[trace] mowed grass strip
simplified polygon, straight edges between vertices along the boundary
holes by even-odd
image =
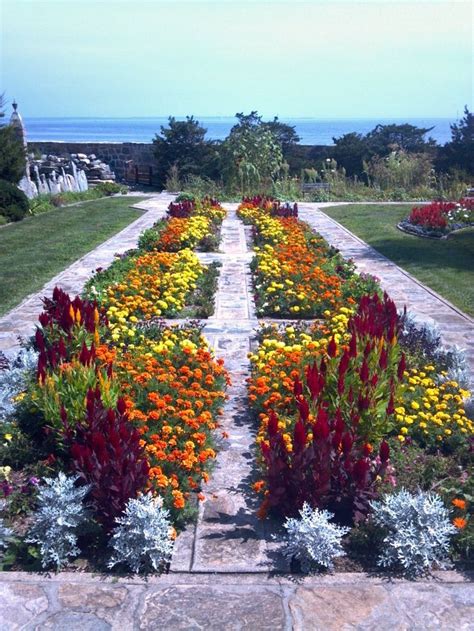
[[[397,223],[407,215],[415,204],[385,205],[352,205],[323,208],[324,212],[347,228],[388,258],[407,271],[423,283],[437,292],[470,316],[474,316],[474,229],[468,229],[452,235],[446,240],[432,240],[405,234],[396,228]]]
[[[144,198],[136,197],[113,197],[56,209],[44,214],[27,218],[19,222],[10,224],[0,229],[0,315],[4,314],[31,293],[40,290],[44,284],[75,261],[140,217],[144,212],[129,207]]]

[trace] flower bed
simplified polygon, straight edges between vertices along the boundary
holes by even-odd
[[[13,365],[4,359],[0,369],[2,381],[0,415],[3,421],[0,460],[0,562],[7,568],[63,567],[81,553],[91,568],[120,567],[137,571],[160,570],[170,557],[175,529],[195,515],[202,482],[207,480],[216,451],[216,429],[228,379],[222,360],[214,359],[196,323],[172,327],[164,324],[158,317],[181,315],[186,304],[195,296],[206,270],[188,248],[176,252],[138,251],[116,261],[108,270],[98,272],[86,287],[85,296],[73,299],[56,287],[51,299],[45,299],[36,334]]]
[[[406,542],[413,534],[421,551],[423,535],[423,510],[437,515],[432,532],[437,532],[438,542],[451,540],[451,552],[464,559],[470,555],[474,538],[472,458],[474,423],[466,412],[467,392],[460,354],[442,350],[438,337],[425,328],[417,329],[406,314],[399,314],[393,301],[375,285],[364,293],[362,282],[351,268],[350,273],[333,274],[335,284],[331,296],[326,297],[327,286],[318,287],[309,268],[296,279],[299,271],[288,265],[293,247],[300,247],[295,262],[311,252],[313,268],[323,268],[332,257],[329,247],[305,225],[293,219],[271,217],[268,207],[261,209],[249,202],[242,204],[238,213],[255,227],[255,236],[259,244],[254,269],[257,294],[262,291],[261,313],[279,306],[293,316],[315,314],[321,318],[311,323],[262,326],[258,347],[250,356],[249,400],[260,422],[257,439],[261,477],[253,486],[262,498],[260,516],[289,517],[289,548],[296,557],[307,562],[310,538],[319,537],[325,516],[315,511],[329,511],[338,523],[351,529],[344,537],[344,550],[370,566],[378,545],[380,563],[416,574],[429,568],[432,562],[442,562],[428,550],[422,562],[418,557],[405,562],[398,553],[381,554],[385,504],[376,502],[387,493],[396,508],[400,525],[404,522],[403,507],[414,506],[402,539]],[[295,294],[288,292],[286,280],[299,283],[300,303],[292,303]],[[311,559],[322,564],[316,553],[315,540],[311,539]],[[311,312],[303,299],[310,294],[316,307]],[[393,495],[401,489],[410,491],[406,496]],[[318,524],[318,531],[311,531],[311,523]],[[302,521],[294,521],[301,510]],[[336,254],[337,266],[344,265]],[[278,283],[270,279],[281,275]]]
[[[227,213],[217,201],[209,198],[205,198],[200,201],[186,201],[175,203],[170,203],[168,210],[168,218],[158,221],[154,226],[143,233],[139,242],[139,247],[146,250],[155,251],[177,252],[185,248],[198,249],[204,251],[213,251],[217,249],[220,237],[220,226]]]
[[[369,275],[364,277],[354,274],[354,266],[342,258],[336,249],[331,247],[305,223],[296,219],[297,209],[287,206],[278,206],[264,198],[243,201],[238,210],[238,216],[254,227],[255,256],[251,264],[254,285],[257,314],[262,316],[309,318],[322,317],[325,311],[334,311],[346,304],[354,304],[357,297],[375,288],[373,280]]]
[[[474,198],[465,198],[455,202],[432,202],[424,206],[413,208],[408,218],[400,222],[399,227],[403,230],[419,236],[423,236],[437,238],[443,237],[454,231],[469,227],[474,225]]]

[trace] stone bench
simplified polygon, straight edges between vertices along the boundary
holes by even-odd
[[[330,188],[330,184],[326,182],[318,182],[316,183],[302,183],[301,188],[302,192],[308,192],[319,191],[323,190],[329,192]]]

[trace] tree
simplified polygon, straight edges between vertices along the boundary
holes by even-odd
[[[284,153],[293,146],[299,143],[300,139],[296,131],[295,127],[282,122],[281,122],[276,115],[273,120],[262,123],[263,128],[271,132],[281,145],[282,149]]]
[[[364,163],[378,157],[386,157],[395,151],[401,151],[407,153],[428,153],[432,154],[436,147],[436,143],[431,137],[426,141],[424,136],[434,128],[422,128],[407,124],[399,125],[395,124],[385,125],[379,124],[365,136],[354,132],[346,134],[338,138],[333,138],[335,145],[331,155],[335,158],[339,165],[345,168],[347,175],[351,176],[356,175],[360,177],[364,174]]]
[[[250,192],[259,187],[265,188],[277,177],[283,162],[281,145],[277,137],[265,125],[256,111],[253,111],[249,114],[237,113],[238,124],[234,125],[221,147],[221,158],[222,172],[225,183],[228,187],[239,186],[243,194]]]
[[[333,138],[335,145],[330,154],[336,161],[339,166],[344,168],[348,176],[352,176],[356,175],[360,177],[364,171],[364,164],[371,156],[370,150],[364,136],[355,132],[351,132],[343,135],[339,138]]]
[[[0,126],[0,180],[4,180],[17,185],[25,173],[25,164],[26,158],[25,149],[14,128],[10,125]],[[0,118],[4,118],[5,99],[3,93],[0,97]]]
[[[176,166],[179,171],[179,175],[182,179],[189,175],[195,175],[213,177],[217,175],[217,154],[214,142],[204,139],[207,131],[193,116],[187,116],[185,121],[178,121],[173,117],[168,118],[168,127],[161,126],[161,135],[157,134],[153,140],[154,148],[154,154],[156,158],[162,184],[164,184],[167,174],[172,166]]]
[[[5,104],[5,94],[3,93],[1,94],[0,95],[0,126],[2,126],[5,124],[3,120],[5,116],[5,110],[4,112]]]
[[[472,114],[465,105],[464,112],[464,117],[457,123],[451,124],[451,141],[447,143],[441,148],[436,165],[438,170],[445,171],[455,169],[463,171],[471,176],[474,175],[474,114]]]
[[[371,131],[366,136],[366,141],[373,155],[384,156],[388,155],[393,151],[401,150],[407,152],[411,152],[420,153],[436,146],[436,142],[430,137],[426,142],[424,136],[434,128],[421,128],[408,124],[396,125],[398,124],[383,125],[379,124]]]

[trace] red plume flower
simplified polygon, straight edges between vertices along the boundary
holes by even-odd
[[[380,446],[379,452],[380,458],[382,463],[386,463],[388,460],[390,456],[390,448],[388,444],[385,440],[383,440]]]
[[[335,341],[334,337],[332,337],[327,347],[327,352],[330,358],[331,357],[335,357],[337,352],[337,345]]]

